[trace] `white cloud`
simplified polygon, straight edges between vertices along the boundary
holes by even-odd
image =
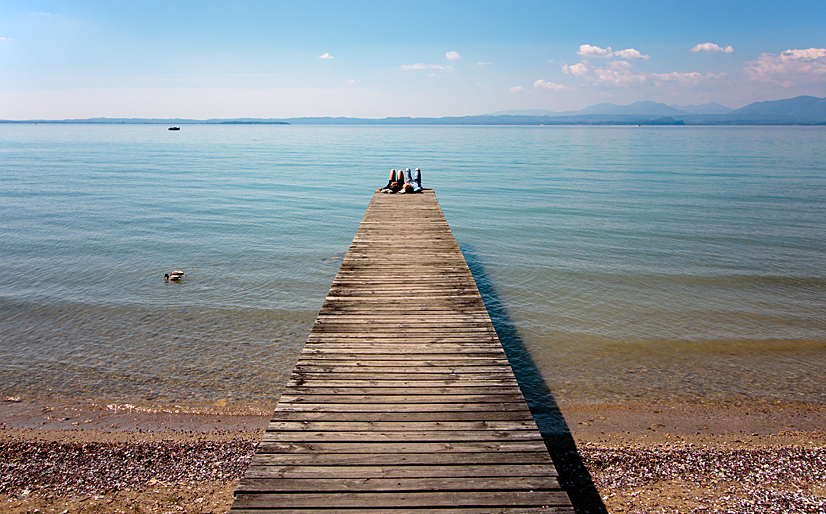
[[[703,51],[710,52],[714,52],[733,53],[734,51],[733,46],[722,47],[714,43],[707,42],[707,43],[698,44],[689,51],[694,52],[698,52]]]
[[[783,52],[779,55],[765,53],[760,55],[756,61],[747,62],[744,71],[749,78],[779,84],[786,88],[796,85],[826,82],[826,49],[820,48],[810,48],[808,49],[790,49]]]
[[[346,79],[345,82],[349,84],[353,84],[357,83],[357,81],[353,79]]]
[[[317,57],[320,59],[333,59],[335,58],[328,53],[325,53]]]
[[[647,75],[647,79],[654,83],[657,86],[662,86],[668,84],[676,84],[682,87],[690,87],[697,86],[718,79],[722,79],[728,76],[726,73],[715,74],[711,73],[687,72],[688,73],[674,72],[669,73],[652,73]]]
[[[640,54],[642,53],[635,49],[627,49],[614,52],[614,56],[619,58],[630,59],[635,59],[646,60],[650,59],[650,55],[644,54],[646,55]]]
[[[592,70],[593,74],[593,80],[598,83],[622,87],[637,85],[643,83],[646,79],[646,74],[642,73],[638,74],[627,70],[619,71],[603,67],[597,67]]]
[[[427,64],[417,63],[410,65],[403,65],[399,68],[406,71],[411,70],[438,69],[443,70],[453,70],[453,66],[444,66],[433,64]]]
[[[524,87],[520,86],[513,86],[515,87],[511,87],[509,90],[510,93],[520,93],[527,92],[527,91]]]
[[[533,85],[535,89],[540,88],[551,90],[558,90],[567,89],[566,86],[551,82],[548,82],[542,79],[538,79]]]
[[[4,37],[0,37],[0,41],[5,41],[8,40]]]
[[[789,59],[814,60],[825,57],[826,57],[826,49],[809,48],[811,49],[799,50],[798,49],[785,51],[780,55],[784,58]]]
[[[564,63],[561,67],[563,73],[576,76],[581,76],[587,73],[587,66],[581,62],[570,66]]]
[[[563,65],[562,69],[566,74],[578,76],[582,78],[584,86],[598,87],[605,86],[621,88],[637,87],[646,85],[661,86],[670,84],[685,87],[692,87],[727,77],[725,73],[720,74],[691,72],[687,73],[675,72],[667,73],[633,72],[633,65],[626,61],[612,61],[603,66],[586,66],[584,62],[573,66]]]
[[[650,59],[650,56],[646,54],[642,54],[638,50],[631,48],[614,52],[611,47],[605,48],[585,44],[580,46],[580,48],[577,54],[587,58],[609,58],[613,57],[627,59],[637,59],[646,60]]]
[[[461,55],[454,51],[450,51],[446,53],[446,58],[449,60],[457,60],[461,59]]]
[[[481,68],[486,68],[484,67],[494,64],[490,62],[479,62],[475,65]]]
[[[626,61],[612,61],[606,64],[608,67],[615,70],[629,70],[633,68],[632,64]]]
[[[604,49],[599,47],[586,44],[582,44],[577,54],[586,57],[610,57],[613,55],[611,47]]]

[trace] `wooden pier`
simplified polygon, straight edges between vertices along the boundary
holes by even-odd
[[[418,194],[375,194],[347,253],[245,477],[236,488],[232,513],[286,512],[429,512],[486,513],[501,512],[574,512],[567,494],[559,487],[555,468],[523,397],[472,276],[432,190]]]

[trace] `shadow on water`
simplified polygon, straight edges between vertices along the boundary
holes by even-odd
[[[506,309],[486,275],[483,264],[471,245],[461,245],[461,250],[475,280],[495,329],[505,351],[527,403],[542,435],[545,444],[558,471],[560,484],[568,493],[576,512],[592,514],[608,513],[587,469],[583,464],[570,430],[550,390],[534,362]]]

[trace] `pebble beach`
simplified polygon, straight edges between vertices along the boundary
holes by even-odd
[[[576,446],[564,460],[576,461],[580,471],[569,462],[558,462],[559,471],[574,470],[561,477],[580,513],[820,513],[826,511],[826,433],[818,427],[826,426],[826,409],[803,406],[783,406],[770,410],[733,408],[718,406],[681,406],[666,410],[641,406],[562,406],[561,410]],[[216,513],[229,511],[235,486],[245,472],[269,416],[258,411],[216,406],[212,414],[200,414],[179,406],[159,408],[83,403],[51,405],[14,399],[0,404],[0,481],[0,511],[12,513],[46,513],[101,512]]]

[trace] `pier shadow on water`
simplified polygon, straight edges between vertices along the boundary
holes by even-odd
[[[550,390],[527,349],[503,302],[499,298],[493,285],[486,275],[483,263],[471,245],[459,245],[475,280],[495,329],[510,363],[523,394],[559,474],[559,483],[569,495],[575,510],[578,514],[607,514],[607,510],[579,454],[570,429]]]

